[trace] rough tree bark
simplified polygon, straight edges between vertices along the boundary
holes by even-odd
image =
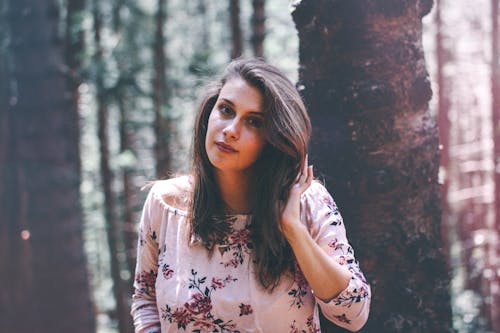
[[[266,33],[265,20],[266,20],[265,13],[265,0],[253,0],[252,3],[253,11],[251,20],[252,30],[251,42],[254,56],[259,57],[264,57],[264,42]]]
[[[231,59],[239,58],[243,53],[243,39],[241,26],[240,21],[240,4],[239,0],[229,0],[230,2],[229,6],[230,20],[231,37],[232,43],[231,55]]]
[[[0,332],[95,332],[95,321],[88,285],[88,277],[82,239],[82,223],[79,187],[80,183],[79,134],[76,109],[73,102],[71,88],[68,84],[64,62],[64,44],[59,35],[59,9],[57,1],[43,0],[14,0],[1,2],[4,10],[6,4],[10,40],[6,52],[2,56],[0,117],[1,121],[0,160],[0,220],[0,250],[3,258],[0,262],[1,284],[5,287],[0,294]],[[9,59],[6,67],[5,57]]]
[[[114,197],[112,189],[113,175],[109,161],[109,157],[108,123],[109,113],[107,95],[104,84],[104,65],[102,39],[103,22],[98,0],[93,0],[93,22],[95,50],[94,60],[97,67],[95,81],[97,98],[98,133],[100,157],[100,172],[103,192],[104,194],[104,212],[105,218],[107,239],[110,252],[110,266],[111,276],[113,283],[113,293],[116,304],[116,317],[118,324],[119,331],[122,333],[133,333],[133,326],[131,317],[129,314],[130,310],[129,301],[130,295],[129,288],[121,276],[121,264],[118,254],[120,251],[121,229],[117,219]]]
[[[311,161],[324,177],[343,213],[351,240],[372,287],[373,297],[370,318],[362,332],[384,333],[397,332],[452,332],[449,294],[449,276],[446,260],[441,249],[438,171],[439,164],[437,127],[428,110],[428,102],[432,94],[425,65],[421,40],[422,28],[421,18],[431,10],[432,1],[340,0],[303,1],[297,3],[292,14],[299,33],[299,87],[309,108],[313,124],[313,135],[311,145]],[[343,331],[324,322],[323,332]]]

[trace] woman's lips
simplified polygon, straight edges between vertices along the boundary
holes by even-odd
[[[228,153],[236,153],[237,151],[229,145],[224,143],[225,142],[216,142],[215,144],[220,151]]]

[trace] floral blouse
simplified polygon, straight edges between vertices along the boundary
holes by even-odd
[[[224,241],[216,246],[211,256],[195,237],[189,238],[186,212],[167,204],[162,198],[172,188],[168,180],[155,183],[146,200],[141,217],[132,309],[135,328],[137,333],[170,332],[219,332],[223,333],[250,332],[282,332],[299,333],[320,332],[318,305],[326,317],[337,325],[352,331],[360,330],[368,318],[371,291],[354,257],[354,252],[347,240],[343,220],[331,196],[321,184],[314,181],[301,197],[301,219],[316,242],[339,263],[347,266],[352,273],[352,278],[347,288],[332,300],[322,300],[316,297],[297,266],[295,275],[290,272],[282,277],[278,286],[271,293],[262,287],[255,276],[252,261],[252,244],[248,227],[250,217],[246,215],[229,216],[232,229]]]

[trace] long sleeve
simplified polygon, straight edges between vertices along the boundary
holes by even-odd
[[[349,284],[337,297],[327,301],[322,300],[316,297],[317,302],[326,318],[337,325],[352,331],[358,331],[366,322],[368,317],[371,297],[371,290],[354,256],[354,251],[347,240],[346,231],[343,220],[335,203],[328,191],[320,183],[314,182],[304,194],[303,213],[312,237],[322,249],[339,263],[348,267],[352,274]]]
[[[153,186],[149,193],[144,205],[141,217],[138,237],[137,254],[137,261],[134,282],[134,292],[132,300],[131,314],[133,318],[136,333],[160,333],[160,323],[156,300],[156,293],[155,286],[158,269],[158,226],[161,221],[161,207],[154,193],[155,187]]]

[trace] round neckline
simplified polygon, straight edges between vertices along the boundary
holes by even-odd
[[[180,208],[175,207],[164,201],[162,197],[158,193],[154,193],[157,198],[164,207],[175,214],[179,214],[184,216],[188,216],[187,210]],[[224,214],[223,216],[227,218],[236,217],[244,217],[248,218],[253,214],[246,214],[240,213],[242,214]]]

